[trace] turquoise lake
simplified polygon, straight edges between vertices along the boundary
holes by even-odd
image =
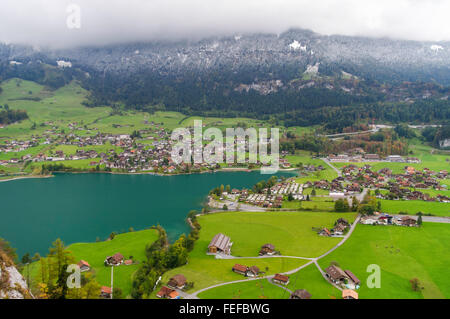
[[[184,219],[189,211],[195,209],[200,210],[209,190],[222,184],[237,188],[250,187],[259,181],[268,179],[270,175],[261,175],[259,171],[251,172],[221,172],[200,174],[169,176],[102,174],[57,174],[52,178],[28,179],[0,182],[0,236],[10,242],[20,256],[27,252],[33,254],[38,251],[41,255],[46,255],[51,244],[56,238],[61,238],[66,245],[77,242],[92,242],[99,238],[103,241],[112,231],[119,232],[127,231],[131,226],[137,231],[160,223],[172,239],[190,231]],[[293,176],[293,172],[284,172],[276,175]]]

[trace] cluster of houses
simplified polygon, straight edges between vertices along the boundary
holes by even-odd
[[[258,267],[256,266],[247,267],[247,266],[239,264],[235,264],[232,268],[232,271],[239,274],[243,275],[246,277],[257,277],[260,273],[260,271]]]
[[[393,174],[389,168],[384,168],[373,172],[369,164],[362,167],[358,167],[354,165],[348,165],[343,168],[343,175],[333,180],[330,189],[339,190],[345,190],[349,193],[354,192],[358,192],[363,188],[384,189],[389,191],[385,193],[377,192],[377,198],[435,201],[448,202],[450,197],[438,194],[435,198],[427,194],[419,191],[416,189],[423,189],[446,190],[445,186],[440,184],[439,180],[444,179],[448,177],[448,171],[444,170],[436,172],[426,168],[421,171],[406,165],[404,174]],[[344,187],[343,183],[348,183]]]
[[[124,260],[123,254],[117,253],[112,256],[108,256],[105,261],[105,266],[118,266],[123,264],[126,265],[130,265],[133,263],[132,260]],[[106,286],[102,286],[101,288],[100,297],[106,299],[111,299],[112,297],[112,291],[111,287]],[[86,272],[91,270],[91,267],[88,262],[84,260],[80,260],[77,264],[80,270],[80,272]]]
[[[283,196],[279,195],[278,196],[274,195],[261,194],[255,193],[257,194],[242,195],[239,197],[239,201],[245,203],[257,206],[259,206],[267,208],[279,208],[282,206]]]
[[[334,227],[331,230],[325,227],[319,230],[318,233],[319,235],[327,237],[336,237],[343,236],[346,231],[350,228],[350,224],[347,220],[343,218],[339,218],[335,223]]]
[[[353,291],[359,289],[361,281],[349,270],[342,270],[339,266],[335,265],[331,265],[325,269],[325,276],[329,281],[335,285],[344,289],[353,290]],[[357,300],[357,293],[356,292],[356,298],[352,298]],[[351,296],[346,297],[352,297]]]
[[[263,189],[261,193],[251,193],[246,189],[241,190],[235,189],[231,190],[231,195],[238,195],[238,201],[244,203],[257,206],[268,208],[281,208],[284,196],[288,195],[292,196],[292,199],[299,200],[303,199],[303,186],[297,183],[293,180],[288,180],[276,184],[268,190],[267,188]]]
[[[131,259],[129,259],[125,260],[123,255],[122,254],[118,252],[112,256],[109,256],[105,258],[104,265],[107,266],[112,266],[129,265],[133,264],[133,260]]]
[[[181,274],[178,274],[169,279],[169,280],[166,286],[162,286],[161,288],[156,295],[158,298],[165,299],[180,299],[180,295],[178,291],[176,290],[183,290],[186,286],[187,281],[185,276]]]
[[[351,154],[347,153],[339,154],[337,155],[331,154],[326,158],[331,162],[388,162],[409,163],[420,163],[420,159],[413,157],[403,157],[399,155],[390,155],[384,158],[377,154],[366,154],[363,149],[358,149],[360,150]]]
[[[419,226],[416,219],[412,217],[408,216],[395,217],[388,214],[376,212],[374,215],[367,216],[363,216],[360,220],[360,224],[373,225],[393,225],[411,227],[415,227]]]
[[[32,147],[39,145],[39,140],[35,137],[34,137],[29,140],[23,141],[10,140],[12,141],[6,140],[5,143],[0,145],[0,152],[6,153],[13,152],[22,152]]]
[[[1,161],[0,165],[16,164],[29,161],[38,162],[93,159],[90,166],[95,166],[101,164],[108,168],[132,173],[149,171],[166,174],[183,173],[219,169],[220,165],[213,163],[184,163],[178,164],[172,161],[171,156],[172,145],[175,141],[171,141],[169,132],[155,124],[153,129],[143,129],[138,132],[140,138],[127,134],[111,134],[99,133],[97,128],[92,129],[93,135],[78,135],[73,131],[80,130],[92,131],[75,122],[69,124],[70,133],[66,134],[55,125],[51,130],[47,130],[42,136],[34,136],[28,141],[8,141],[0,145],[0,152],[19,152],[35,146],[52,144],[59,145],[72,145],[80,148],[76,154],[65,154],[61,151],[56,151],[56,154],[39,153],[35,155],[29,154],[19,157]],[[103,145],[111,145],[112,149],[99,153],[88,148]],[[282,167],[286,168],[291,166],[284,158],[281,162]],[[202,150],[191,141],[194,152]],[[263,165],[259,160],[255,165]],[[248,146],[248,140],[245,145],[246,150]],[[50,121],[47,125],[54,125]],[[248,157],[245,164],[249,164]],[[235,163],[227,165],[233,167]],[[239,143],[235,139],[235,144]]]
[[[271,188],[270,190],[271,194],[285,195],[292,194],[296,200],[295,196],[297,196],[299,200],[300,198],[301,200],[301,195],[303,191],[302,185],[295,182],[296,181],[289,180],[281,183],[278,183],[272,187]]]

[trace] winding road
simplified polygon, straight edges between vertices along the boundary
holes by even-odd
[[[310,260],[306,264],[281,274],[288,275],[293,274],[306,267],[314,263],[324,277],[325,275],[323,271],[318,264],[318,260],[328,255],[344,244],[351,235],[356,227],[361,217],[358,215],[347,234],[343,238],[339,243],[329,250],[323,254],[318,257],[314,258],[295,256],[276,256],[240,257],[236,257],[230,256],[230,259],[249,258],[256,258],[254,259],[263,258],[295,258],[299,259]],[[264,276],[244,279],[216,284],[199,290],[191,294],[183,294],[185,299],[198,299],[198,294],[211,289],[227,285],[244,282],[247,282],[255,280],[267,279],[271,283],[280,287],[291,293],[291,291],[285,287],[274,283],[270,280],[275,276],[273,275],[267,275],[269,276]],[[334,286],[339,289],[341,288]]]

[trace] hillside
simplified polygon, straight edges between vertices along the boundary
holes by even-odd
[[[325,114],[333,113],[333,108],[352,107],[342,113],[356,113],[363,118],[365,113],[354,107],[360,106],[373,112],[372,117],[393,113],[417,114],[416,108],[424,108],[424,100],[437,106],[422,113],[431,114],[431,119],[422,116],[412,117],[419,122],[437,121],[448,117],[449,101],[450,69],[447,62],[450,57],[450,44],[446,42],[435,43],[343,36],[326,36],[305,30],[296,29],[280,34],[252,34],[220,38],[211,38],[195,41],[131,43],[102,47],[87,47],[62,50],[49,50],[41,47],[39,51],[24,46],[0,44],[0,80],[15,77],[32,80],[53,88],[62,87],[74,78],[78,79],[90,93],[88,106],[123,104],[131,108],[156,110],[163,108],[192,115],[227,116],[247,115],[253,117],[268,117],[272,114],[290,113],[288,117],[295,119],[305,117],[304,121],[297,120],[295,125],[320,124],[330,120]],[[393,112],[388,112],[389,107],[396,106],[398,102],[402,104]],[[388,109],[379,108],[379,101]],[[433,115],[443,108],[443,112]],[[340,113],[340,118],[347,116]]]

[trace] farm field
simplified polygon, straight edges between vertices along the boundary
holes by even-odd
[[[401,212],[406,212],[412,215],[414,215],[419,212],[426,214],[432,214],[438,216],[450,216],[450,204],[441,202],[430,202],[418,200],[409,201],[403,200],[380,200],[383,212],[387,212],[393,214]]]
[[[77,263],[81,259],[88,262],[93,270],[96,278],[100,285],[110,286],[111,272],[111,268],[103,266],[105,258],[119,252],[127,259],[132,255],[132,259],[138,263],[145,260],[145,247],[148,243],[152,243],[158,239],[158,230],[150,229],[141,231],[131,232],[116,235],[114,239],[100,242],[90,243],[78,243],[68,246],[66,250],[71,251]],[[123,297],[129,296],[131,290],[132,278],[133,273],[138,269],[139,264],[135,264],[126,266],[124,265],[114,268],[114,287],[118,287],[122,289]],[[34,262],[30,268],[30,275],[34,278],[38,277],[40,266],[39,262]]]
[[[171,270],[165,273],[162,277],[161,284],[166,284],[170,278],[177,274],[183,274],[186,278],[188,282],[194,282],[194,287],[188,293],[217,284],[231,281],[242,280],[247,278],[231,271],[232,267],[237,263],[249,266],[256,266],[267,275],[272,275],[276,273],[285,272],[301,266],[307,262],[307,260],[288,258],[268,258],[260,259],[250,258],[228,259],[215,259],[215,257],[206,255],[206,250],[208,243],[200,237],[199,242],[196,242],[196,246],[189,256],[188,264]],[[155,298],[158,289],[151,294]]]
[[[307,181],[316,181],[325,179],[330,181],[337,177],[338,177],[337,173],[330,167],[324,162],[320,159],[315,159],[311,158],[309,152],[303,151],[297,151],[295,155],[288,155],[284,158],[294,167],[299,163],[301,163],[304,165],[312,165],[317,166],[322,165],[325,169],[317,172],[309,173],[308,176],[296,178],[296,183],[304,183]]]
[[[389,226],[380,226],[358,225],[350,238],[338,249],[318,262],[323,269],[328,267],[331,261],[336,261],[344,269],[350,269],[363,283],[358,291],[360,299],[375,298],[450,298],[450,277],[446,275],[448,271],[448,265],[450,261],[450,225],[437,223],[424,223],[421,228],[413,228]],[[368,288],[365,283],[369,274],[365,271],[369,264],[378,264],[381,269],[381,288]],[[409,280],[417,277],[424,289],[418,292],[412,290]]]
[[[325,280],[315,265],[311,264],[292,275],[290,275],[290,282],[286,287],[292,291],[299,289],[304,289],[308,291],[311,295],[311,299],[341,299],[341,291],[340,291]]]
[[[331,227],[338,218],[343,217],[347,219],[351,222],[355,219],[356,214],[300,212],[264,212],[260,213],[240,212],[234,212],[232,213],[217,213],[199,217],[198,220],[202,227],[201,234],[209,244],[210,239],[216,234],[220,232],[225,234],[230,237],[233,243],[232,252],[233,256],[257,256],[262,245],[266,243],[271,243],[280,251],[282,255],[290,256],[313,257],[317,256],[329,249],[339,242],[339,238],[324,238],[319,236],[311,230],[311,227]]]
[[[383,168],[387,168],[391,169],[394,174],[400,174],[404,173],[405,166],[411,166],[417,169],[422,170],[426,168],[436,171],[445,170],[443,169],[449,170],[450,166],[450,155],[432,154],[432,148],[429,146],[421,144],[417,141],[413,140],[413,144],[409,145],[413,153],[408,155],[409,156],[418,157],[421,161],[421,163],[402,163],[380,162],[368,162],[346,163],[332,163],[334,167],[341,168],[347,165],[352,164],[360,167],[367,164],[373,167],[373,170],[377,171]]]
[[[277,286],[272,284],[266,279],[259,280],[254,280],[246,282],[231,284],[211,289],[203,292],[198,295],[200,299],[287,299],[289,296],[285,290]]]
[[[314,227],[331,226],[338,217],[345,217],[350,221],[354,220],[356,214],[319,213],[301,212],[269,212],[257,213],[232,212],[228,213],[216,213],[208,215],[200,216],[198,220],[201,226],[200,237],[189,256],[189,260],[187,265],[171,270],[163,275],[162,283],[166,283],[174,274],[184,274],[188,281],[194,282],[194,287],[191,292],[216,284],[224,282],[244,279],[244,277],[231,271],[232,266],[237,263],[249,266],[256,266],[267,275],[288,271],[305,264],[307,260],[292,258],[262,258],[216,259],[212,256],[206,255],[207,247],[213,236],[220,232],[230,237],[233,243],[232,250],[232,256],[257,257],[261,246],[266,243],[272,243],[284,256],[315,257],[328,250],[339,242],[341,238],[327,238],[319,236],[310,228]]]
[[[255,280],[239,283],[235,283],[214,288],[203,292],[198,295],[200,299],[287,299],[290,297],[289,292],[277,286],[272,284],[265,278],[260,280]],[[311,295],[311,299],[341,299],[341,292],[325,280],[315,265],[311,264],[292,275],[289,275],[290,281],[286,288],[292,291],[299,289],[306,289]]]
[[[11,79],[2,83],[3,92],[0,96],[0,105],[8,104],[11,109],[22,109],[27,111],[29,119],[24,121],[7,126],[1,130],[2,137],[21,139],[27,138],[33,134],[42,134],[52,126],[42,124],[49,121],[60,129],[67,129],[67,125],[72,122],[78,122],[86,124],[94,122],[100,118],[109,116],[111,108],[107,107],[100,107],[90,108],[86,107],[81,104],[86,98],[87,92],[79,86],[75,81],[65,86],[54,91],[49,91],[43,86],[33,82],[15,79]],[[33,123],[36,123],[36,127],[32,129]]]

